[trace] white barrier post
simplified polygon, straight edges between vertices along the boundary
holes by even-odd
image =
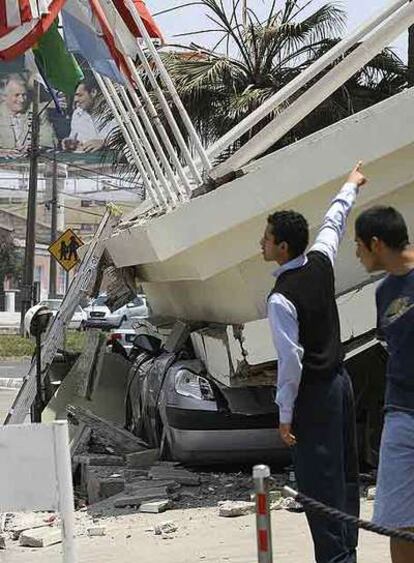
[[[59,510],[61,517],[62,525],[63,563],[76,563],[75,527],[74,500],[69,441],[68,425],[67,421],[57,421],[52,424],[55,446],[55,458],[58,493]]]
[[[269,485],[270,470],[268,466],[264,465],[256,465],[253,469],[253,477],[255,489],[256,503],[257,542],[258,550],[258,563],[272,563],[273,559],[272,550],[271,525],[269,499],[268,491]]]
[[[67,421],[58,421],[50,424],[11,424],[0,427],[0,509],[0,513],[34,510],[60,512],[63,563],[76,563],[74,500],[71,467],[68,426]],[[53,535],[53,543],[59,543],[59,534]]]

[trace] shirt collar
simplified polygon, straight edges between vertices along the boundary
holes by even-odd
[[[305,266],[309,260],[305,254],[302,254],[279,267],[274,271],[272,275],[277,279],[283,273],[287,271],[299,268]]]

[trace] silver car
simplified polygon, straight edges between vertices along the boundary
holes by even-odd
[[[146,299],[144,295],[137,295],[133,300],[117,310],[107,315],[107,320],[115,325],[119,325],[126,321],[137,318],[144,318],[148,316],[148,309]]]

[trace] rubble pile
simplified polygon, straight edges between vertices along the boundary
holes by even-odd
[[[107,516],[121,514],[125,511],[135,511],[149,513],[159,513],[174,508],[196,508],[216,506],[225,501],[251,503],[253,484],[250,468],[236,472],[199,471],[186,468],[176,462],[160,460],[160,453],[158,449],[148,447],[143,441],[121,427],[98,416],[80,406],[69,406],[67,410],[70,423],[78,426],[77,442],[72,444],[72,464],[74,473],[77,507],[88,506],[90,511],[97,515]],[[288,481],[288,473],[271,476],[271,485],[272,495],[276,498],[280,498],[280,491]]]

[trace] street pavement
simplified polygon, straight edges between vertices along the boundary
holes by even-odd
[[[31,360],[28,358],[24,358],[22,359],[5,359],[0,361],[0,380],[4,378],[22,378],[26,376],[28,372],[30,366]]]
[[[19,312],[15,313],[11,313],[3,311],[0,311],[0,329],[13,329],[18,330],[20,326],[20,321],[21,317]]]
[[[27,375],[30,364],[30,359],[25,358],[23,359],[13,359],[0,361],[0,423],[2,423],[12,404],[17,393],[20,381],[26,375]],[[13,383],[17,384],[13,387]]]
[[[219,518],[217,508],[200,508],[185,510],[174,510],[161,514],[134,514],[113,518],[98,520],[96,526],[106,526],[106,535],[102,537],[77,537],[79,563],[129,563],[137,561],[143,563],[253,563],[257,558],[255,516],[251,515],[238,518]],[[313,549],[306,520],[303,514],[295,514],[280,510],[272,513],[273,560],[278,563],[314,563]],[[5,554],[8,563],[57,563],[62,561],[61,546],[54,546],[36,550],[18,547],[17,542],[9,542]],[[388,539],[361,531],[358,563],[390,563]],[[172,520],[177,525],[178,531],[168,536],[155,536],[153,530],[154,524]],[[373,503],[364,501],[362,507],[363,518],[371,518]]]

